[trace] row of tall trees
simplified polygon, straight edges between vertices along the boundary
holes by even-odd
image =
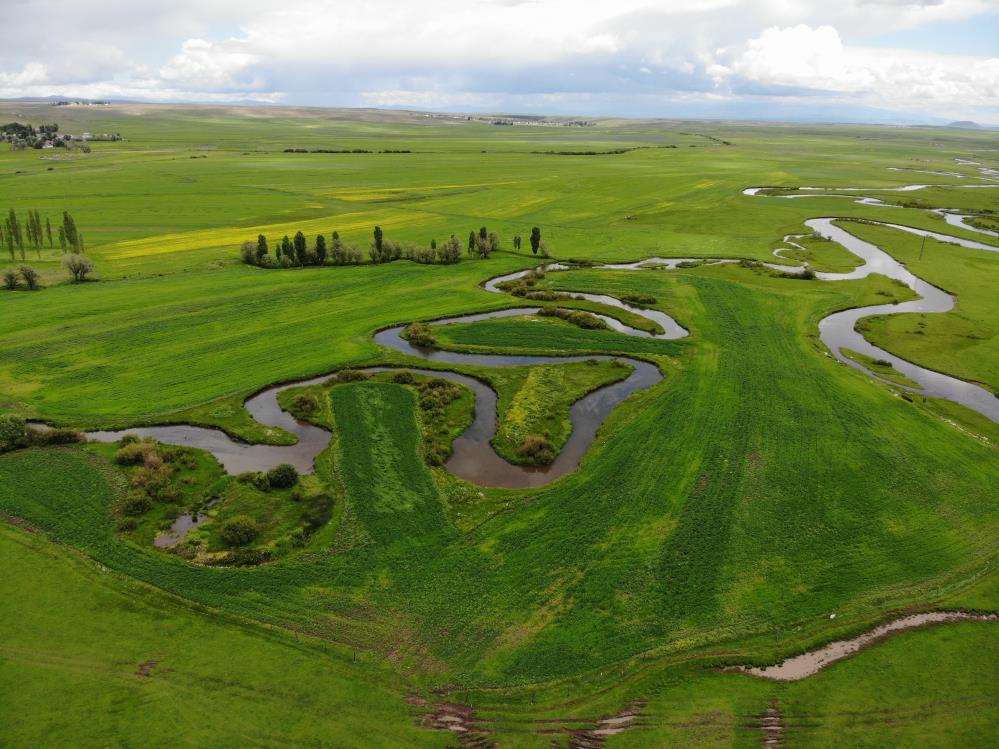
[[[262,267],[290,267],[316,265],[350,265],[363,263],[363,254],[356,245],[348,245],[342,242],[337,231],[332,232],[329,244],[324,234],[317,235],[311,247],[302,231],[298,231],[292,239],[286,235],[274,244],[272,256],[270,245],[265,235],[259,234],[256,243],[249,241],[242,244],[241,255],[244,262]]]
[[[259,235],[256,242],[245,241],[241,248],[241,257],[245,263],[265,267],[286,267],[326,265],[355,265],[365,262],[365,256],[356,244],[344,244],[336,231],[332,232],[329,243],[323,234],[317,235],[311,243],[300,230],[293,237],[285,236],[272,247],[264,235]],[[426,246],[386,238],[380,226],[375,226],[367,255],[367,261],[376,264],[406,259],[425,264],[456,264],[462,259],[462,243],[454,234],[439,244],[435,238]],[[500,241],[497,235],[482,227],[479,231],[470,233],[467,255],[487,258],[492,251],[499,248]]]
[[[9,253],[11,261],[15,261],[18,253],[24,262],[27,247],[33,248],[40,260],[40,250],[47,244],[50,248],[55,246],[51,222],[48,217],[43,220],[39,210],[29,210],[24,224],[12,207],[0,227],[0,246],[5,246]],[[83,235],[78,231],[74,218],[67,212],[63,212],[62,224],[57,227],[57,233],[59,245],[63,252],[84,253]]]

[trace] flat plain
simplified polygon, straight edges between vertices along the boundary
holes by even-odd
[[[187,423],[216,427],[248,442],[289,442],[287,433],[262,428],[243,408],[244,399],[272,384],[372,366],[447,368],[488,383],[499,393],[497,450],[515,461],[525,428],[561,446],[572,399],[616,378],[610,363],[517,368],[434,364],[378,345],[375,332],[427,320],[437,348],[466,353],[632,357],[655,363],[663,378],[615,407],[575,471],[542,487],[510,490],[466,483],[428,457],[472,422],[472,397],[423,380],[359,376],[288,391],[283,406],[333,433],[312,474],[287,491],[225,474],[206,453],[165,448],[141,465],[122,464],[117,445],[30,446],[0,456],[0,640],[0,720],[9,746],[248,746],[752,746],[771,737],[774,719],[784,746],[989,746],[998,722],[999,629],[987,621],[908,631],[798,682],[770,682],[725,668],[770,664],[912,611],[997,611],[999,425],[950,401],[921,397],[837,362],[818,339],[818,321],[835,310],[910,300],[912,291],[882,276],[833,283],[789,277],[759,262],[802,263],[841,273],[861,260],[814,236],[777,258],[772,253],[810,217],[833,217],[958,299],[952,313],[891,315],[863,321],[864,336],[892,354],[999,392],[998,256],[856,220],[888,221],[999,247],[994,237],[947,223],[932,207],[993,217],[999,195],[972,165],[963,178],[919,172],[955,170],[955,158],[999,168],[993,133],[937,128],[605,120],[588,127],[495,125],[416,113],[169,106],[56,107],[10,102],[0,105],[0,121],[58,122],[64,131],[121,132],[125,142],[94,143],[92,153],[24,150],[0,153],[0,210],[74,216],[98,273],[94,282],[70,284],[57,247],[0,262],[39,268],[43,289],[0,292],[0,412],[79,429]],[[524,299],[483,289],[486,279],[541,264],[525,240],[539,226],[552,258],[575,265],[537,278],[534,291],[642,296],[690,332],[677,340],[643,337],[531,315],[435,326],[440,318],[525,305]],[[432,266],[405,260],[345,267],[257,268],[239,261],[242,242],[333,232],[366,251],[376,224],[392,239],[424,245],[488,228],[502,243],[490,257]],[[791,199],[743,194],[751,187],[859,187],[896,208],[819,195]],[[630,273],[588,266],[656,257],[743,260]],[[174,548],[156,548],[150,541],[186,512],[210,518]],[[224,552],[227,524],[248,515],[260,535]],[[155,500],[141,514],[125,509],[139,487]],[[908,192],[883,191],[914,182],[941,185]],[[630,325],[627,312],[589,305]]]

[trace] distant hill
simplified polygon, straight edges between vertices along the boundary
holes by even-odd
[[[949,123],[948,127],[956,128],[969,129],[981,129],[982,126],[975,122],[971,121],[957,121]]]

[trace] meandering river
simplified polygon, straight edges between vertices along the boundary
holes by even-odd
[[[869,343],[855,328],[858,321],[869,316],[915,312],[932,313],[949,311],[955,305],[953,296],[914,275],[884,250],[849,233],[829,217],[806,220],[807,227],[841,245],[864,262],[849,273],[816,273],[818,280],[830,282],[862,278],[875,272],[900,281],[919,295],[919,299],[905,303],[868,306],[833,313],[819,322],[820,337],[836,359],[876,379],[888,382],[842,353],[844,347],[892,363],[895,369],[920,385],[917,389],[891,383],[892,387],[960,403],[999,423],[999,398],[980,386],[918,366]],[[469,387],[475,394],[474,422],[454,442],[453,453],[446,466],[451,473],[479,485],[516,488],[541,486],[576,469],[610,412],[626,398],[659,382],[663,378],[655,365],[636,358],[616,357],[633,368],[626,379],[590,392],[570,407],[573,431],[554,463],[541,468],[511,465],[494,451],[490,443],[497,426],[496,393],[484,382],[453,371],[409,368],[413,371],[444,378]],[[265,426],[283,429],[295,435],[298,443],[289,446],[251,445],[234,440],[220,430],[189,425],[170,425],[88,433],[92,440],[111,442],[128,433],[155,438],[165,443],[190,446],[210,451],[230,473],[265,470],[286,462],[303,472],[312,472],[315,457],[330,443],[328,430],[297,420],[278,406],[278,395],[289,388],[320,383],[330,378],[324,375],[265,389],[244,402],[250,416]],[[501,367],[563,363],[612,358],[605,356],[534,356],[461,353],[414,346],[401,337],[402,325],[378,331],[373,338],[382,346],[423,360],[443,364]],[[676,340],[689,333],[665,312],[631,306],[612,296],[571,292],[580,297],[631,312],[659,324],[663,332],[656,334],[630,327],[609,316],[599,315],[612,329],[624,335]],[[793,194],[760,195],[765,188],[746,188],[744,195],[782,199],[825,196],[852,197],[838,193],[866,190],[874,193],[879,188],[801,188]],[[887,222],[868,222],[978,250],[999,252],[999,247],[939,233]],[[643,271],[674,269],[687,258],[650,258],[637,262],[594,266],[600,270]],[[538,307],[520,307],[438,320],[434,324],[443,325],[536,313]],[[491,279],[483,285],[488,292],[502,293],[501,283],[524,276],[529,269]],[[804,267],[765,263],[769,267],[788,273],[801,273]],[[903,192],[927,188],[925,184],[882,189]],[[949,223],[971,228],[949,217],[967,218],[960,214],[941,211]],[[543,268],[554,274],[567,268],[555,262]],[[945,185],[949,187],[999,187],[999,185]],[[860,198],[861,202],[885,205],[875,198]],[[724,258],[714,263],[738,262]]]

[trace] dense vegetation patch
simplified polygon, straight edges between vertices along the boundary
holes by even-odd
[[[585,394],[597,388],[625,378],[632,369],[624,362],[590,360],[582,363],[530,367],[527,371],[509,375],[497,388],[500,395],[500,418],[496,434],[492,443],[498,453],[511,462],[532,465],[547,465],[554,461],[572,430],[569,412],[571,405]]]
[[[566,321],[571,324],[584,329],[604,329],[608,328],[607,323],[591,313],[579,310],[575,310],[558,307],[543,307],[537,311],[538,316],[547,317],[555,317]]]

